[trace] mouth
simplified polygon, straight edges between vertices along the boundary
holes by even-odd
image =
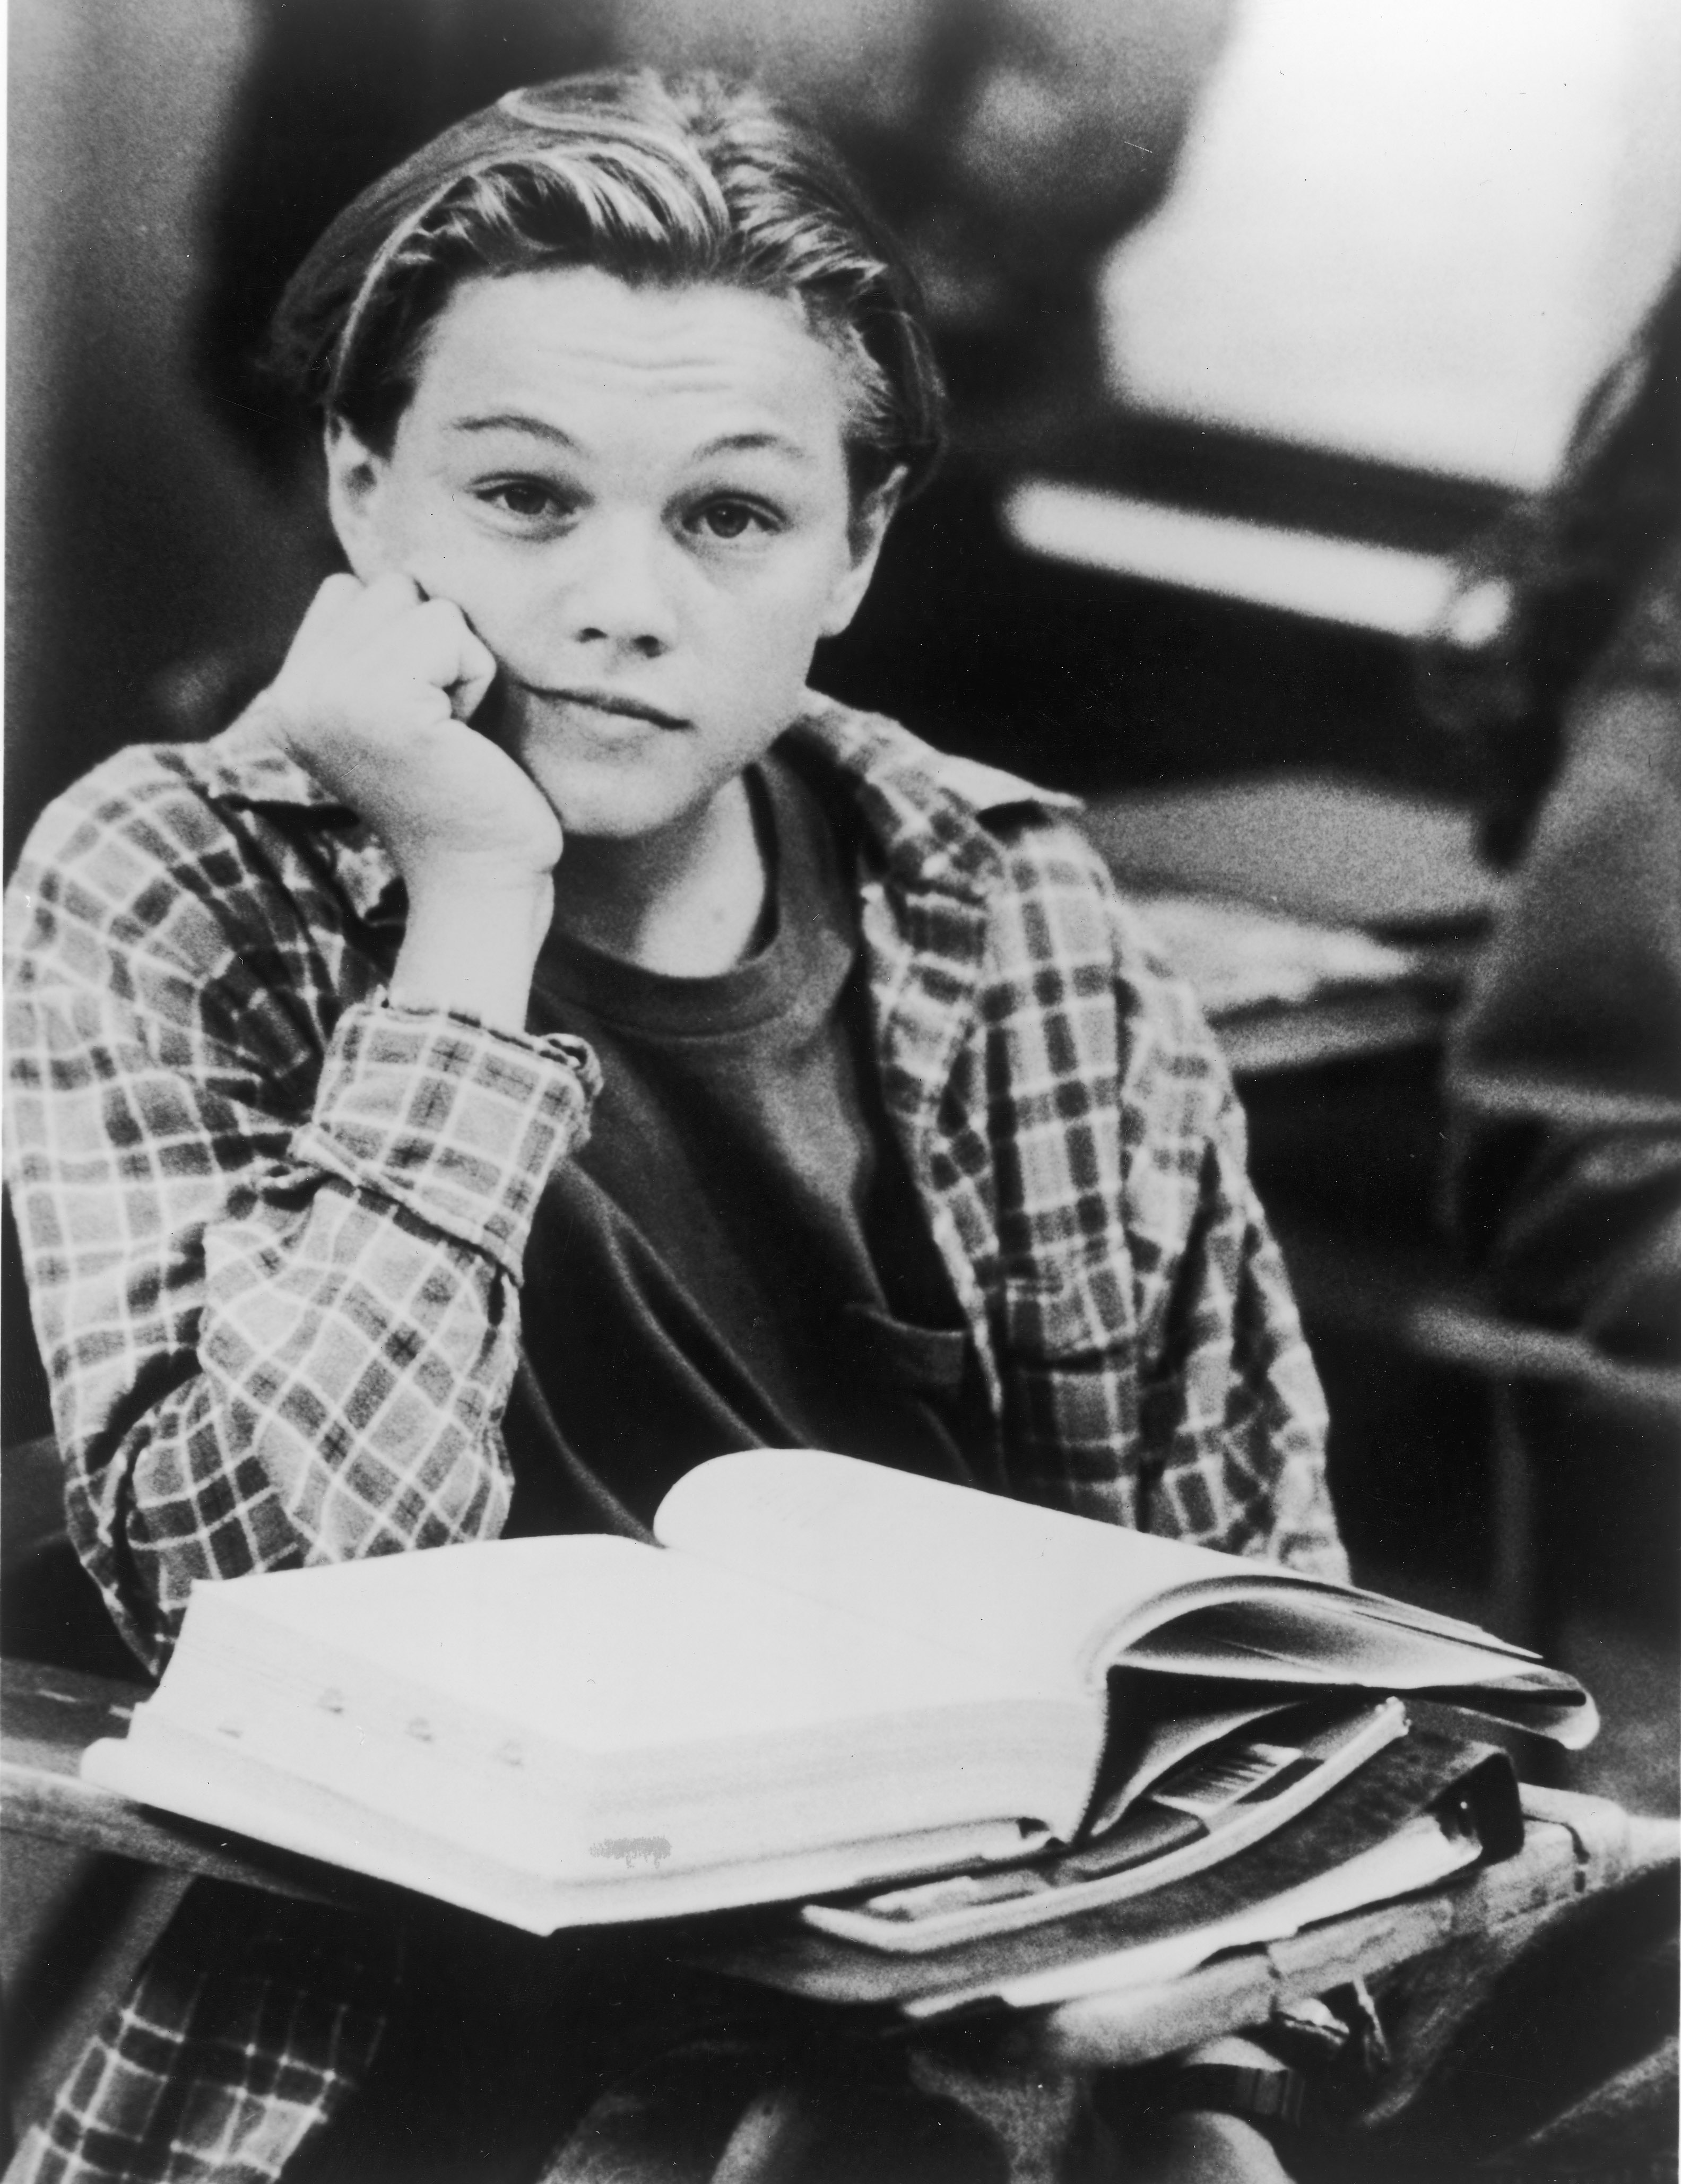
[[[612,716],[638,722],[667,731],[683,729],[690,724],[684,719],[628,694],[610,690],[586,688],[553,688],[522,684],[527,694],[548,704],[574,706]]]

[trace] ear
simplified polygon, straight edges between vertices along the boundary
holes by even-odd
[[[365,584],[392,566],[385,550],[380,514],[388,465],[387,460],[365,445],[341,418],[328,421],[325,438],[328,509],[332,525],[354,575]]]
[[[849,625],[871,581],[885,535],[901,499],[905,474],[903,467],[895,470],[882,484],[858,498],[852,510],[848,533],[849,560],[831,594],[821,623],[821,635],[827,638],[837,636]]]

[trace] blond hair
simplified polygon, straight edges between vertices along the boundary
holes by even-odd
[[[440,135],[359,196],[326,231],[287,285],[271,330],[267,362],[308,406],[347,424],[366,443],[386,453],[424,359],[426,335],[461,280],[559,266],[591,265],[636,285],[724,284],[793,299],[844,363],[848,391],[847,444],[855,488],[866,489],[899,471],[912,492],[932,469],[943,440],[944,399],[915,281],[895,247],[823,141],[756,91],[701,75],[668,81],[645,70],[575,76],[514,92]]]

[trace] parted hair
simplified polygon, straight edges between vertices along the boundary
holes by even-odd
[[[555,267],[591,266],[638,286],[722,284],[792,299],[843,363],[848,393],[847,445],[854,490],[867,490],[902,468],[906,492],[925,482],[943,444],[944,397],[916,281],[893,241],[821,137],[756,90],[702,75],[665,80],[651,71],[625,70],[565,78],[513,92],[442,133],[359,195],[326,230],[292,278],[271,325],[265,363],[308,410],[348,425],[363,442],[386,454],[424,359],[427,332],[462,280]]]

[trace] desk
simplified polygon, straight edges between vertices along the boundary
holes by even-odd
[[[1480,927],[1499,909],[1499,884],[1478,857],[1474,815],[1442,799],[1380,788],[1325,772],[1217,779],[1093,798],[1082,823],[1168,956],[1196,990],[1246,1101],[1251,1174],[1280,1245],[1333,1407],[1333,1482],[1352,1551],[1417,1585],[1444,1574],[1489,1589],[1480,1619],[1545,1652],[1558,1640],[1561,1600],[1543,1549],[1544,1493],[1512,1421],[1511,1390],[1547,1382],[1675,1430],[1673,1376],[1606,1357],[1582,1338],[1500,1319],[1476,1293],[1442,1224],[1439,1197],[1448,1129],[1438,1053],[1476,953]],[[1452,1564],[1453,1544],[1481,1530],[1490,1542],[1487,1571]],[[1410,1537],[1397,1538],[1396,1508],[1418,1508],[1421,1484],[1437,1501]],[[1461,1481],[1488,1477],[1488,1516],[1456,1502]]]
[[[1083,811],[1081,827],[1110,866],[1123,892],[1180,891],[1223,898],[1277,913],[1396,935],[1477,930],[1496,908],[1500,883],[1479,857],[1475,813],[1443,799],[1382,788],[1326,770],[1233,776],[1175,786],[1092,796]]]
[[[1033,2038],[1035,2053],[1062,2068],[1115,2067],[1147,2062],[1203,2040],[1265,2024],[1276,2009],[1360,1978],[1373,1981],[1469,1937],[1486,1937],[1554,1905],[1599,1892],[1678,1854],[1678,1823],[1631,1816],[1607,1800],[1524,1786],[1524,1848],[1510,1859],[1424,1893],[1309,1928],[1294,1937],[1211,1963],[1169,1985],[1121,1991],[1064,2003],[1045,2012]]]
[[[1022,2014],[1039,2058],[1070,2068],[1142,2062],[1214,2035],[1266,2021],[1277,2003],[1313,1995],[1358,1976],[1373,1977],[1473,1933],[1481,1933],[1551,1904],[1595,1892],[1677,1853],[1677,1823],[1634,1818],[1604,1799],[1525,1786],[1526,1844],[1515,1858],[1415,1897],[1323,1923],[1288,1940],[1233,1953],[1165,1985],[1122,1990]],[[236,1881],[272,1892],[326,1900],[349,1897],[358,1884],[330,1870],[147,1811],[77,1778],[80,1753],[95,1736],[117,1733],[142,1690],[32,1664],[6,1663],[0,1688],[0,1828],[114,1852],[148,1864]]]
[[[1321,774],[1233,779],[1091,799],[1081,825],[1177,968],[1195,989],[1235,1074],[1249,1078],[1439,1044],[1497,893],[1496,883],[1478,856],[1473,816],[1453,805]]]
[[[1604,1801],[1541,1791],[1527,1792],[1528,1841],[1513,1859],[1418,1896],[1321,1925],[1287,1941],[1241,1952],[1166,1985],[1111,1992],[1019,2016],[1006,2027],[1027,2082],[1044,2092],[1082,2071],[1143,2063],[1220,2032],[1263,2024],[1277,2007],[1362,1975],[1376,1979],[1400,1969],[1453,1962],[1456,1945],[1485,1950],[1550,1911],[1676,1860],[1675,1825],[1634,1819]],[[180,1870],[210,1873],[278,1892],[331,1894],[353,1883],[152,1815],[76,1781],[75,1762],[89,1737],[117,1727],[137,1690],[15,1663],[7,1673],[0,1709],[0,1821],[6,1828],[89,1844]],[[738,2184],[768,2184],[796,2175],[814,2125],[796,2082],[755,2095],[731,2136],[722,2166]],[[946,2084],[961,2099],[960,2057],[938,2037],[927,2042],[928,2068],[960,2070]],[[553,2176],[598,2176],[587,2167]]]
[[[29,1663],[0,1662],[0,1831],[35,1836],[82,1849],[110,1853],[157,1869],[229,1880],[270,1892],[315,1900],[338,1900],[349,1893],[349,1885],[328,1869],[232,1839],[214,1830],[145,1809],[81,1780],[81,1754],[97,1738],[124,1736],[134,1706],[148,1695],[145,1687]]]
[[[1439,1045],[1445,1028],[1451,1002],[1439,991],[1403,986],[1356,994],[1329,995],[1289,1006],[1213,1016],[1210,1025],[1234,1078],[1241,1081],[1316,1069],[1334,1063],[1390,1055]]]

